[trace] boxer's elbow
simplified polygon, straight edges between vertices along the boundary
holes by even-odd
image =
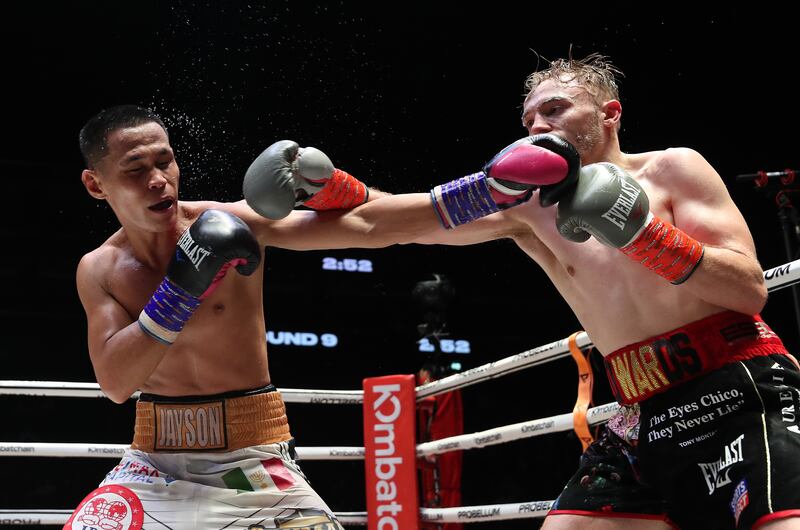
[[[104,391],[104,392],[110,400],[117,404],[122,404],[126,402],[130,398],[132,393],[125,393],[119,392],[111,393]]]
[[[747,314],[753,314],[760,313],[764,308],[768,299],[768,290],[763,280],[763,277],[759,271],[759,281],[756,281],[752,287],[750,296],[748,297],[746,302],[748,310],[743,312]]]
[[[117,404],[122,404],[128,401],[133,393],[133,391],[126,390],[122,389],[115,389],[111,390],[103,389],[103,391],[110,400]]]
[[[742,311],[747,314],[756,314],[761,312],[764,308],[768,299],[768,289],[765,280],[763,271],[760,265],[757,261],[749,270],[748,278],[745,282],[746,287],[743,291],[747,293],[745,302],[747,311]]]
[[[768,291],[761,272],[759,271],[757,275],[753,275],[753,277],[739,283],[735,289],[728,289],[720,290],[725,296],[730,297],[726,304],[723,300],[723,305],[731,310],[750,315],[754,315],[761,312],[765,307],[768,297]]]
[[[119,375],[109,371],[96,370],[96,378],[102,392],[113,402],[119,404],[123,404],[129,399],[136,389],[121,379]]]

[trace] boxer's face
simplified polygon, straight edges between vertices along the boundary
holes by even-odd
[[[139,126],[111,131],[107,137],[107,152],[94,169],[84,171],[82,178],[90,194],[96,198],[106,200],[124,226],[135,226],[144,230],[154,232],[164,231],[174,226],[177,219],[177,199],[179,170],[166,133],[157,123],[151,122]]]
[[[522,121],[529,134],[553,133],[572,143],[578,151],[584,163],[588,163],[592,153],[604,139],[603,122],[604,112],[589,92],[577,83],[563,83],[548,79],[538,85],[535,90],[528,95],[524,103]]]

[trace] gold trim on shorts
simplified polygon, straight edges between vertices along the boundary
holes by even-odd
[[[158,452],[231,451],[252,446],[272,444],[291,439],[284,403],[278,390],[250,395],[217,399],[181,401],[138,401],[136,407],[135,432],[131,448],[146,452]]]

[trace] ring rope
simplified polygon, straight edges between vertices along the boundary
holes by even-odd
[[[41,457],[98,458],[120,458],[130,446],[129,444],[65,443],[21,442],[0,442],[0,457],[7,456],[16,457],[20,456]],[[298,460],[364,460],[364,447],[344,446],[339,447],[333,446],[320,446],[318,447],[296,447]]]
[[[9,395],[61,397],[106,397],[98,383],[82,382],[9,380],[0,381],[0,395]],[[285,403],[336,404],[363,404],[363,390],[326,390],[304,389],[283,389],[279,389]],[[130,397],[137,398],[140,392],[136,392]]]
[[[61,525],[65,524],[74,510],[62,509],[31,509],[27,510],[9,509],[0,509],[0,524],[5,525]],[[335,512],[335,514],[342,524],[357,525],[367,525],[367,516],[366,512]]]
[[[552,506],[553,500],[498,504],[441,508],[420,508],[420,517],[422,521],[445,523],[453,523],[457,522],[468,523],[502,520],[536,518],[545,516]],[[64,525],[74,510],[45,509],[16,510],[0,509],[0,523],[12,525]],[[341,524],[358,525],[367,525],[367,512],[334,512]]]
[[[453,523],[457,522],[466,523],[502,520],[536,518],[546,516],[555,500],[533,501],[528,502],[440,508],[420,508],[420,517],[424,521],[447,523]]]
[[[574,427],[573,418],[573,412],[517,423],[494,428],[479,432],[454,436],[423,443],[416,445],[416,452],[417,456],[435,455],[457,450],[465,450],[485,447],[557,432],[571,431]],[[592,425],[607,421],[620,409],[616,401],[590,409],[587,413],[587,422]]]
[[[457,450],[465,450],[499,444],[556,432],[572,430],[572,412],[559,415],[517,423],[468,434],[464,434],[423,443],[416,445],[416,456],[440,454]],[[65,457],[120,458],[129,445],[125,444],[49,443],[39,442],[0,442],[0,456]],[[298,459],[303,460],[364,460],[364,447],[349,446],[337,447],[296,447]],[[618,403],[612,402],[607,404],[592,408],[587,412],[587,420],[590,425],[601,423],[611,418],[618,409]]]

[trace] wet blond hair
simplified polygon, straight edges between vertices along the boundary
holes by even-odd
[[[582,59],[573,59],[571,49],[568,58],[548,61],[549,66],[545,69],[537,71],[529,75],[525,82],[525,100],[544,80],[553,79],[565,84],[575,82],[584,87],[591,96],[600,104],[602,100],[619,99],[619,90],[616,77],[624,77],[623,73],[609,61],[607,57],[597,53],[593,53]]]

